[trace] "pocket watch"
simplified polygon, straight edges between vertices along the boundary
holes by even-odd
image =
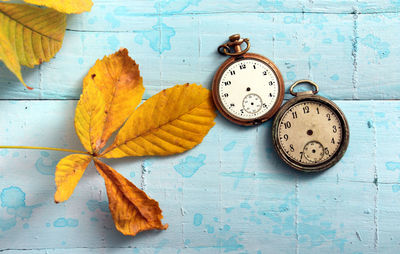
[[[217,71],[213,79],[212,92],[213,99],[216,106],[220,113],[226,118],[234,123],[241,125],[248,126],[260,124],[271,118],[278,110],[284,98],[284,82],[281,74],[278,68],[272,61],[265,57],[254,53],[247,53],[250,48],[250,44],[249,39],[241,39],[239,33],[229,37],[229,42],[218,47],[218,52],[231,57],[222,64]],[[242,49],[242,44],[246,44],[246,48]]]
[[[348,146],[349,140],[349,130],[348,123],[343,113],[335,103],[323,97],[316,95],[319,90],[318,85],[309,80],[299,80],[290,87],[290,93],[295,97],[290,100],[281,107],[274,120],[272,127],[273,146],[281,159],[290,166],[300,171],[315,172],[326,170],[336,164],[343,156]],[[308,84],[314,87],[312,91],[298,92],[294,92],[294,88],[300,84]]]

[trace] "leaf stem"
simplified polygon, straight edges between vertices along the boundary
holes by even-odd
[[[90,153],[82,151],[69,149],[56,148],[44,147],[25,146],[24,146],[0,146],[0,149],[28,149],[43,150],[47,150],[58,151],[74,153],[86,154],[90,154]]]

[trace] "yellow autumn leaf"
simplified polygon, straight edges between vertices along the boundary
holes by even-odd
[[[100,144],[100,139],[103,132],[104,122],[106,115],[105,111],[106,105],[102,94],[94,82],[87,82],[87,85],[84,87],[76,108],[74,121],[76,133],[80,139],[83,146],[90,154],[95,155],[96,149]]]
[[[210,129],[214,126],[214,119],[216,115],[210,92],[209,90],[199,85],[193,84],[178,85],[163,91],[153,96],[141,105],[126,122],[117,135],[112,145],[102,153],[101,157],[110,158],[118,158],[128,156],[169,155],[183,152],[192,148],[201,142]]]
[[[4,62],[5,65],[24,85],[26,87],[29,89],[33,89],[26,85],[22,77],[21,72],[21,67],[18,61],[18,57],[13,47],[10,43],[7,37],[3,33],[1,27],[0,30],[0,60]]]
[[[73,13],[76,14],[90,11],[93,5],[93,4],[92,0],[23,0],[28,3],[47,7],[52,8],[60,12],[71,14]]]
[[[45,61],[49,61],[59,50],[61,48],[66,27],[66,15],[64,14],[48,8],[44,9],[24,4],[0,3],[0,21],[4,34],[8,39],[11,45],[16,51],[20,64],[33,68],[36,65],[40,64]]]
[[[56,167],[55,177],[56,187],[57,185],[57,190],[54,196],[55,203],[63,202],[67,200],[72,194],[77,184],[81,178],[85,170],[91,161],[92,160],[92,156],[80,154],[72,154],[60,160]]]
[[[144,91],[143,82],[140,74],[138,65],[129,57],[127,49],[122,49],[109,56],[105,56],[102,60],[97,60],[95,64],[89,71],[83,82],[83,89],[85,90],[86,86],[92,84],[98,88],[102,95],[105,105],[103,118],[97,118],[96,128],[101,128],[98,136],[93,137],[94,146],[91,147],[96,154],[104,146],[109,138],[126,120],[130,116],[141,101]],[[96,99],[92,99],[92,103],[98,103]],[[97,132],[99,130],[93,130]]]
[[[216,114],[209,90],[199,85],[193,84],[180,85],[164,90],[149,99],[136,109],[141,100],[144,90],[138,66],[129,56],[125,48],[96,62],[83,81],[83,90],[75,111],[75,128],[78,136],[89,155],[72,155],[62,159],[57,167],[56,176],[57,191],[55,195],[55,202],[67,201],[90,161],[94,159],[96,168],[105,181],[110,209],[117,229],[124,234],[133,236],[142,231],[154,229],[166,229],[169,225],[162,225],[162,213],[157,201],[150,198],[141,190],[109,166],[100,161],[98,157],[113,158],[128,156],[167,155],[184,152],[199,144],[214,125]],[[111,134],[117,130],[123,124],[112,145],[101,153],[101,151]]]
[[[145,192],[142,191],[112,168],[98,160],[95,160],[95,164],[98,171],[104,179],[107,191],[109,202],[109,208],[117,229],[125,235],[135,235],[139,232],[147,230],[156,229],[163,230],[167,229],[168,225],[163,225],[161,221],[163,217],[158,202],[148,197]]]

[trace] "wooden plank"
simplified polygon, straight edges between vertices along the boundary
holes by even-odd
[[[388,253],[393,252],[392,246],[397,246],[400,242],[399,236],[396,232],[396,219],[400,213],[400,209],[398,203],[400,196],[400,155],[398,142],[400,135],[400,127],[398,111],[400,109],[395,102],[384,102],[386,110],[381,109],[376,111],[370,121],[372,125],[376,130],[376,164],[378,188],[377,205],[378,209],[376,219],[378,223],[379,244],[377,249],[382,253]]]
[[[384,251],[397,241],[398,228],[393,226],[396,218],[389,213],[399,211],[392,198],[397,198],[396,186],[400,184],[396,167],[399,157],[393,143],[399,136],[400,101],[336,101],[346,114],[350,124],[351,140],[348,151],[338,165],[322,174],[307,175],[294,172],[279,160],[272,148],[270,135],[271,121],[257,128],[246,128],[235,126],[218,116],[217,123],[201,145],[184,154],[162,158],[132,158],[106,161],[160,203],[165,219],[170,226],[167,231],[143,233],[134,238],[123,236],[115,230],[107,206],[107,200],[103,182],[92,166],[86,172],[70,200],[62,204],[54,205],[52,196],[55,190],[53,177],[55,164],[64,154],[53,152],[10,150],[0,150],[0,192],[2,205],[0,209],[0,249],[9,249],[4,253],[18,253],[18,249],[27,249],[42,253],[54,248],[50,253],[92,253],[122,253],[136,251],[143,253],[169,253],[179,251],[186,253],[213,253],[218,252],[247,253],[263,253],[267,249],[273,249],[275,253],[291,253],[352,252],[375,253],[378,249]],[[76,102],[72,101],[0,101],[0,107],[4,113],[0,120],[2,145],[33,145],[82,149],[73,130],[73,114]],[[52,121],[43,122],[43,116]]]
[[[117,23],[118,17],[154,16],[159,15],[165,16],[178,15],[206,14],[225,13],[324,13],[334,13],[347,14],[356,12],[364,14],[392,12],[398,12],[400,9],[399,5],[396,1],[388,0],[358,0],[342,1],[322,0],[318,1],[298,0],[288,0],[284,1],[280,0],[270,1],[266,0],[254,1],[236,1],[222,0],[218,1],[206,0],[188,0],[168,1],[142,0],[133,2],[128,0],[115,2],[96,1],[91,13],[87,14],[90,18],[90,22],[79,22],[73,23],[74,29],[99,29],[99,27],[93,26],[93,21],[99,19],[104,19],[109,23],[110,27],[106,27],[107,31],[124,27],[124,22]],[[92,13],[101,14],[96,15]]]
[[[225,41],[230,34],[239,32],[252,40],[252,51],[265,55],[276,62],[283,74],[287,88],[295,79],[310,78],[320,84],[322,94],[333,99],[394,99],[400,96],[400,77],[395,65],[400,59],[398,41],[400,36],[396,31],[400,29],[400,19],[398,14],[370,14],[366,15],[309,13],[214,13],[205,15],[199,14],[154,16],[155,15],[140,16],[117,12],[113,17],[119,21],[110,22],[102,18],[95,18],[91,15],[102,17],[108,14],[94,13],[72,16],[69,23],[70,30],[66,32],[64,46],[54,59],[33,70],[24,69],[23,74],[30,85],[37,89],[28,92],[2,64],[0,71],[0,99],[79,99],[82,79],[96,60],[115,51],[120,47],[127,47],[140,65],[147,89],[145,99],[165,88],[182,83],[201,83],[210,88],[212,78],[218,67],[226,58],[216,53],[217,46]],[[105,5],[99,5],[98,11],[109,11]],[[377,74],[370,75],[372,69],[376,70]],[[226,23],[216,26],[222,19]],[[86,28],[85,22],[92,24]],[[237,11],[243,10],[238,7]]]
[[[400,47],[398,42],[400,39],[400,34],[396,32],[390,32],[392,28],[398,31],[400,28],[400,16],[397,14],[388,14],[386,15],[375,15],[359,16],[357,40],[358,44],[357,53],[357,66],[356,70],[357,84],[357,96],[360,98],[368,98],[370,94],[374,94],[374,98],[379,99],[398,99],[400,96],[398,89],[400,84],[399,76],[399,69],[397,65],[400,55]]]

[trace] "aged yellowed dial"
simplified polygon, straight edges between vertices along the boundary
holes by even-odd
[[[336,153],[340,146],[342,139],[342,125],[338,117],[334,111],[324,104],[313,101],[309,101],[305,100],[292,106],[285,112],[280,121],[278,131],[279,141],[286,154],[295,161],[308,165],[314,165],[326,161]]]
[[[273,124],[273,135],[274,145],[280,157],[289,165],[299,170],[312,172],[324,170],[334,165],[343,155],[347,147],[349,139],[349,133],[347,121],[344,115],[337,105],[325,98],[315,95],[318,91],[318,86],[311,81],[306,80],[302,80],[295,83],[290,90],[296,97],[289,101],[279,110]],[[297,85],[303,83],[308,83],[315,86],[315,90],[306,92],[297,93],[293,92],[293,88]]]

